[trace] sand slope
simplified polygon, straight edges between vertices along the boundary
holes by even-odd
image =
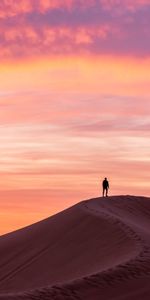
[[[0,237],[0,299],[9,300],[16,299],[50,299],[59,300],[63,299],[94,300],[142,300],[150,300],[150,198],[127,196],[116,196],[118,197],[100,198],[84,201],[52,217],[17,231]]]

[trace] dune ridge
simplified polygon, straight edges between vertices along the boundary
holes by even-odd
[[[0,237],[0,299],[8,300],[31,299],[77,300],[96,300],[100,299],[105,300],[137,300],[142,298],[146,300],[150,299],[150,289],[149,285],[150,279],[150,198],[131,196],[112,196],[114,197],[92,199],[83,201],[68,209],[54,216],[22,229]]]

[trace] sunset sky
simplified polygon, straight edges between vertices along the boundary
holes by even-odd
[[[0,0],[0,7],[0,234],[19,228],[49,216],[79,201],[101,195],[101,182],[104,177],[108,177],[110,184],[110,195],[119,194],[150,195],[150,0]]]

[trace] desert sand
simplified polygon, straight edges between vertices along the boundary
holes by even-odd
[[[61,300],[65,299],[72,300],[150,300],[150,198],[130,196],[112,196],[114,197],[92,199],[80,202],[72,207],[63,211],[56,215],[32,225],[0,237],[0,299],[8,300],[26,299]]]

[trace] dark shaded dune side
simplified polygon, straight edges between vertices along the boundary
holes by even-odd
[[[112,197],[105,199],[100,198],[82,202],[52,217],[23,229],[1,237],[0,242],[0,299],[81,299],[88,299],[95,300],[100,299],[117,300],[142,299],[146,300],[150,299],[150,290],[149,286],[150,278],[150,199],[141,197],[121,196],[119,197]]]
[[[140,251],[137,248],[137,242],[131,239],[119,223],[116,224],[103,215],[96,215],[86,208],[86,202],[83,202],[55,216],[26,228],[0,238],[0,291],[17,291],[30,289],[72,280],[97,272],[119,264],[120,262],[128,260],[130,257],[134,257]]]

